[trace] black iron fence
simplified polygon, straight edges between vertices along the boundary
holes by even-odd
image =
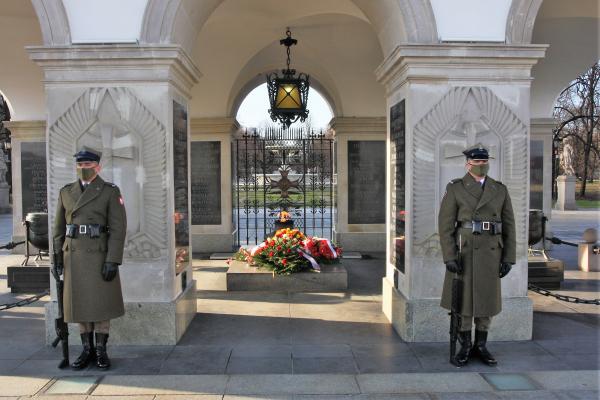
[[[289,213],[295,227],[300,229],[307,234],[331,239],[333,234],[333,225],[335,209],[334,142],[322,132],[314,132],[301,129],[285,129],[270,128],[263,130],[250,130],[234,141],[233,214],[236,227],[235,246],[258,244],[275,230],[275,221],[279,218],[282,211]]]

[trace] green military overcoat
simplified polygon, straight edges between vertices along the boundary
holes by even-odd
[[[515,222],[510,197],[506,186],[487,176],[483,187],[468,173],[461,179],[456,179],[448,184],[442,202],[439,214],[438,225],[443,258],[444,262],[459,259],[458,253],[459,243],[462,249],[460,258],[464,269],[462,276],[463,284],[462,315],[478,317],[491,317],[501,312],[501,289],[499,270],[501,262],[515,263],[516,251]],[[502,235],[496,235],[486,232],[475,236],[470,228],[454,228],[458,221],[502,221]],[[441,302],[442,307],[450,310],[452,281],[456,274],[446,271]]]
[[[124,307],[119,274],[110,282],[104,281],[101,274],[102,267],[104,262],[122,263],[126,229],[126,214],[119,188],[114,184],[106,182],[97,176],[83,192],[78,181],[68,184],[60,190],[53,232],[54,251],[58,252],[62,249],[64,261],[64,317],[66,322],[90,322],[108,320],[124,315]],[[101,233],[100,238],[91,238],[87,235],[80,235],[74,238],[65,237],[66,224],[75,224],[80,225],[97,224],[109,227],[109,233]]]

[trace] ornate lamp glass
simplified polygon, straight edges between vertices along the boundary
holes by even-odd
[[[280,121],[286,128],[298,120],[304,122],[308,115],[307,104],[309,85],[309,76],[304,73],[299,73],[296,77],[296,69],[290,69],[290,46],[297,44],[297,40],[292,38],[289,27],[286,32],[286,38],[280,40],[280,44],[286,46],[287,50],[287,68],[282,70],[283,76],[273,73],[266,75],[270,105],[269,113],[273,121]]]

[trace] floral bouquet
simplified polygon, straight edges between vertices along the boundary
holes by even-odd
[[[327,239],[315,237],[307,237],[297,229],[284,228],[276,231],[274,236],[268,238],[263,242],[249,251],[241,247],[232,259],[246,262],[250,265],[270,269],[275,274],[288,275],[292,273],[312,269],[320,273],[320,264],[327,264],[339,262],[342,251]]]

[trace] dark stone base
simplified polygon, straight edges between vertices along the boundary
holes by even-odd
[[[31,267],[19,266],[17,267],[7,267],[7,273],[8,287],[10,287],[12,293],[39,293],[50,289],[50,280],[49,267]]]
[[[545,260],[543,256],[528,256],[528,282],[534,285],[547,289],[560,289],[561,282],[564,280],[564,265],[563,261],[556,259]]]
[[[227,291],[279,291],[302,292],[321,292],[341,290],[346,290],[348,286],[348,281],[347,272],[344,266],[340,264],[326,265],[321,266],[321,272],[310,271],[297,273],[289,275],[274,275],[272,271],[265,269],[250,267],[244,262],[236,261],[232,261],[226,275],[227,287]]]

